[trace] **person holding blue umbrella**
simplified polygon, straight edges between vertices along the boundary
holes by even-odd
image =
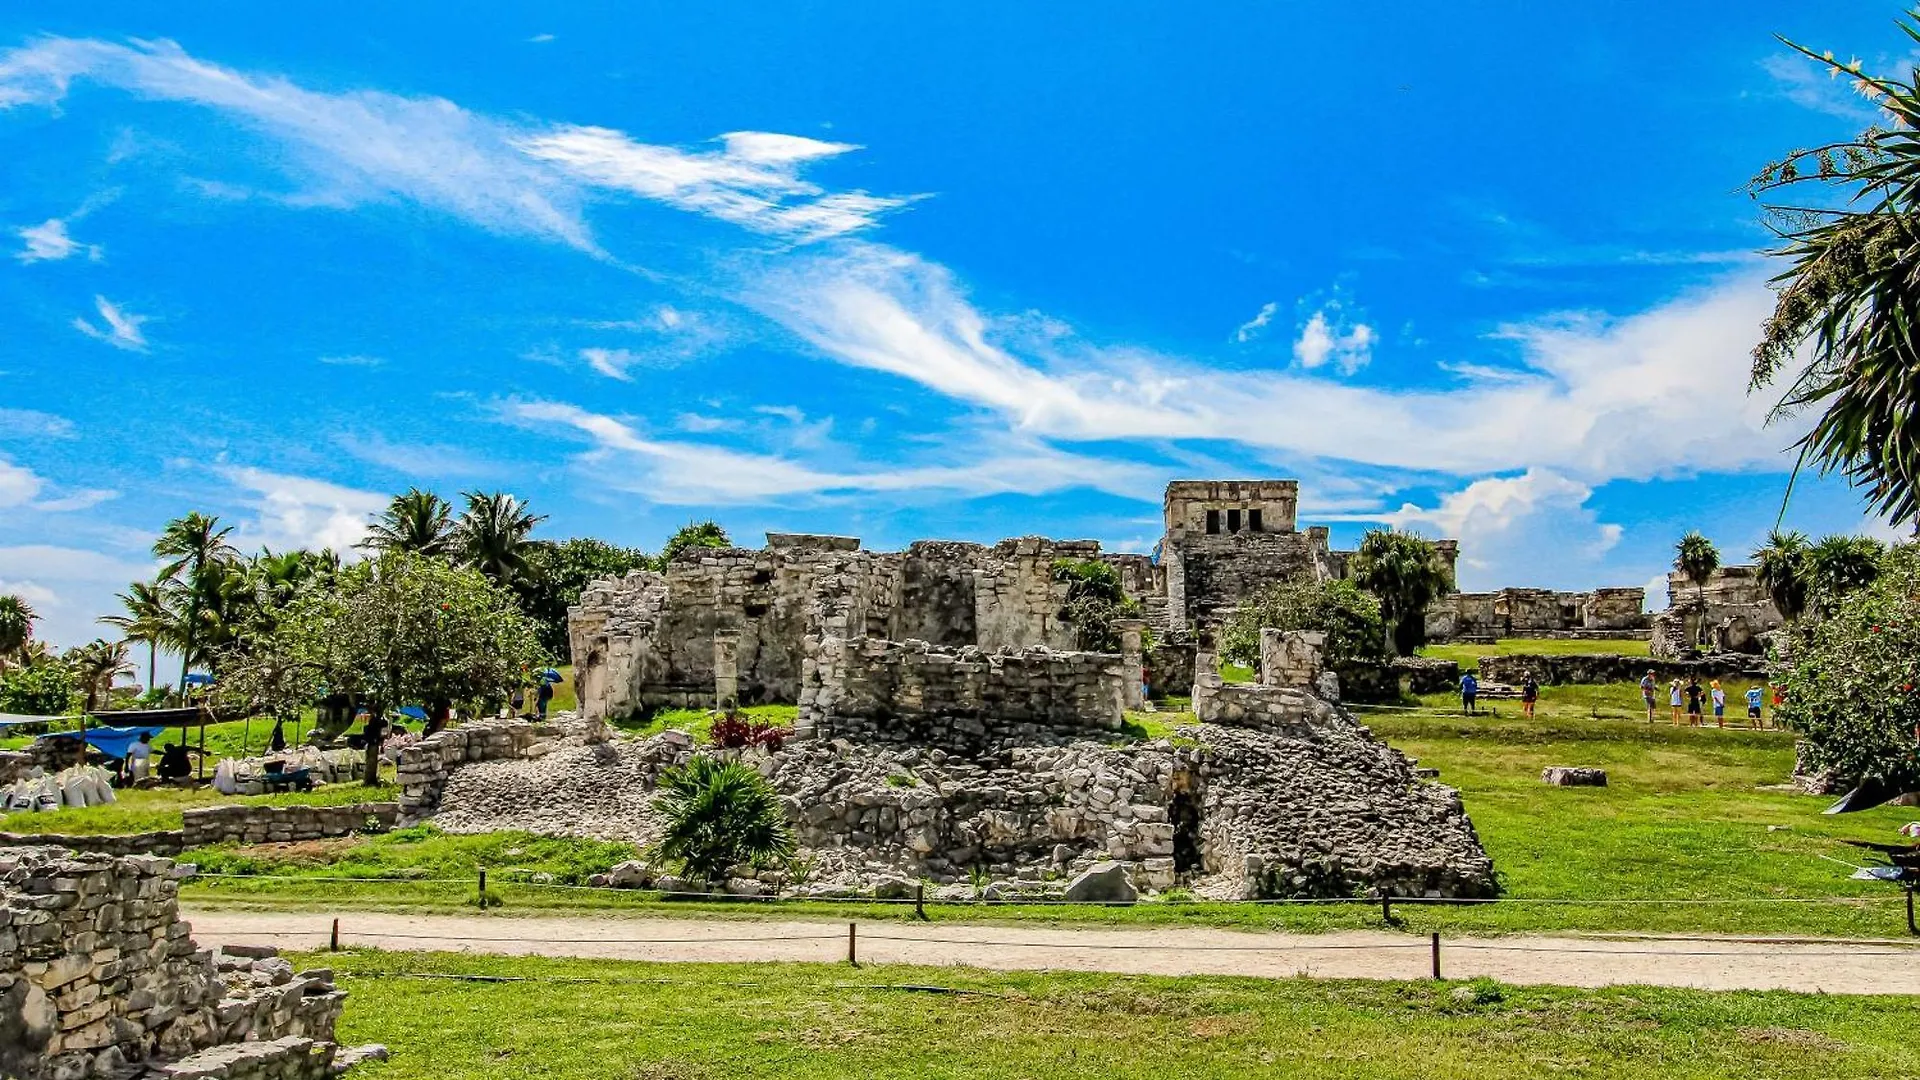
[[[562,678],[556,669],[550,667],[544,669],[539,673],[536,695],[536,708],[539,719],[544,720],[547,715],[550,701],[554,693],[553,686]]]

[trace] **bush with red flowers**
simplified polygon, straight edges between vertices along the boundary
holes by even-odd
[[[780,750],[790,730],[784,726],[770,721],[759,721],[733,711],[716,717],[710,727],[709,738],[713,745],[724,748],[736,749],[759,745],[772,750]]]

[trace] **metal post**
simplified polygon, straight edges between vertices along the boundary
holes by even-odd
[[[479,907],[484,911],[487,906],[487,871],[485,867],[480,867],[478,871],[478,893]]]
[[[330,938],[329,951],[337,953],[340,949],[340,921],[337,917],[332,920],[332,925]]]
[[[1920,937],[1920,924],[1916,924],[1915,903],[1915,887],[1909,886],[1906,893],[1906,916],[1910,933]]]
[[[1391,909],[1391,894],[1383,890],[1380,894],[1381,907],[1383,920],[1388,924],[1392,924],[1394,920]]]
[[[850,966],[858,967],[856,945],[857,932],[855,922],[849,922],[848,926],[847,949],[847,960]]]
[[[927,918],[924,908],[924,882],[916,883],[915,894],[915,914],[918,919],[925,921]]]
[[[1432,978],[1437,981],[1442,980],[1441,961],[1441,949],[1440,934],[1436,931],[1431,934],[1431,954]]]

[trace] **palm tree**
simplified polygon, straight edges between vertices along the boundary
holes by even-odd
[[[121,674],[133,674],[133,668],[127,657],[128,650],[126,641],[113,642],[97,639],[73,650],[68,658],[82,686],[85,696],[83,712],[91,714],[100,698],[110,692],[113,683]]]
[[[1878,541],[1865,536],[1830,535],[1810,547],[1807,558],[1810,595],[1815,607],[1827,611],[1842,596],[1871,584],[1877,576],[1884,548]]]
[[[1798,443],[1801,463],[1843,473],[1894,521],[1920,524],[1920,354],[1912,329],[1920,315],[1920,126],[1920,70],[1908,81],[1866,75],[1859,60],[1844,63],[1788,41],[1787,45],[1841,77],[1885,112],[1887,127],[1872,126],[1851,140],[1795,151],[1764,169],[1750,185],[1755,198],[1773,198],[1764,207],[1769,224],[1784,243],[1772,253],[1790,263],[1776,278],[1776,306],[1754,351],[1750,390],[1758,390],[1787,375],[1792,379],[1774,408],[1774,418],[1817,407],[1822,413]],[[1920,43],[1920,28],[1902,21],[1899,29]],[[1793,187],[1794,199],[1778,194]]]
[[[1811,581],[1808,563],[1809,547],[1808,537],[1797,531],[1782,532],[1774,529],[1769,535],[1766,544],[1752,552],[1758,579],[1768,591],[1783,619],[1795,622],[1806,609]]]
[[[0,671],[4,671],[11,660],[23,659],[27,643],[32,640],[33,624],[38,617],[31,605],[20,595],[0,595]]]
[[[1374,529],[1364,535],[1350,563],[1354,583],[1379,600],[1389,650],[1397,655],[1411,655],[1425,640],[1425,613],[1434,600],[1452,590],[1453,578],[1432,542],[1411,533]]]
[[[544,517],[531,514],[527,506],[514,496],[499,492],[488,494],[475,491],[462,493],[467,505],[455,528],[455,540],[462,563],[479,570],[500,585],[511,587],[521,581],[528,572],[527,546],[529,533]]]
[[[654,805],[666,822],[658,847],[664,857],[681,861],[685,875],[703,881],[723,880],[729,868],[741,862],[755,862],[790,856],[794,850],[794,838],[776,790],[757,771],[738,761],[725,762],[710,756],[694,756],[685,765],[664,773]]]
[[[151,549],[155,557],[166,561],[159,575],[162,580],[180,583],[185,589],[185,617],[181,643],[182,663],[179,691],[184,697],[187,675],[195,658],[205,593],[212,578],[211,570],[234,559],[236,552],[225,540],[233,528],[219,526],[217,517],[204,515],[196,511],[168,523]]]
[[[1676,554],[1673,564],[1674,568],[1695,585],[1701,616],[1697,640],[1704,643],[1707,632],[1706,617],[1707,607],[1704,592],[1705,585],[1720,565],[1720,557],[1716,547],[1703,535],[1697,531],[1690,531],[1676,544]]]
[[[387,508],[368,528],[366,538],[357,546],[376,552],[406,551],[423,555],[436,556],[448,553],[454,542],[454,523],[451,517],[452,508],[448,502],[435,493],[413,488],[407,492],[394,497]]]
[[[117,598],[126,610],[126,614],[104,616],[98,621],[119,629],[126,640],[146,644],[148,651],[148,689],[152,690],[156,684],[157,649],[161,646],[177,647],[182,644],[179,638],[184,624],[179,614],[170,605],[163,581],[148,582],[133,582],[126,593],[118,594]]]

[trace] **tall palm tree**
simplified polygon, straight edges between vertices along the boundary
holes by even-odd
[[[1830,610],[1833,603],[1846,594],[1870,585],[1877,576],[1884,548],[1878,541],[1866,536],[1832,535],[1822,538],[1809,549],[1807,558],[1810,593],[1815,607]]]
[[[1379,600],[1389,651],[1396,655],[1411,655],[1425,641],[1425,614],[1434,599],[1453,589],[1453,577],[1431,541],[1410,533],[1375,528],[1364,535],[1350,563],[1354,583]]]
[[[1764,169],[1751,184],[1752,193],[1764,202],[1769,225],[1783,241],[1773,254],[1789,264],[1776,278],[1776,306],[1754,351],[1750,390],[1759,390],[1786,376],[1792,379],[1773,410],[1776,417],[1818,408],[1820,415],[1799,442],[1800,463],[1843,473],[1894,521],[1920,525],[1920,366],[1920,347],[1911,330],[1920,318],[1920,137],[1920,69],[1909,81],[1865,75],[1861,61],[1842,62],[1787,41],[1882,109],[1887,126],[1874,125],[1850,140],[1795,151]],[[1898,25],[1908,38],[1920,43],[1920,28],[1903,21]]]
[[[121,674],[133,674],[133,668],[128,659],[127,641],[109,642],[98,639],[72,650],[68,658],[82,686],[85,698],[82,711],[92,714],[99,700],[110,692],[113,683]]]
[[[1701,620],[1698,630],[1698,640],[1703,643],[1707,633],[1704,588],[1721,563],[1717,548],[1703,535],[1697,531],[1688,531],[1677,544],[1673,567],[1696,586],[1697,599],[1701,612]]]
[[[403,551],[432,556],[447,554],[454,544],[454,525],[450,503],[435,493],[414,488],[394,497],[386,509],[368,528],[366,538],[357,546],[376,552]]]
[[[1782,617],[1788,621],[1797,621],[1806,610],[1811,582],[1808,563],[1809,539],[1801,532],[1773,530],[1769,535],[1766,543],[1750,555],[1756,566],[1756,577],[1768,591]]]
[[[510,587],[521,581],[528,573],[527,545],[530,532],[545,517],[532,514],[526,505],[512,495],[500,492],[489,494],[474,491],[462,493],[467,505],[456,527],[456,542],[461,562],[479,570],[497,583]]]
[[[99,621],[119,629],[126,640],[145,644],[148,652],[148,689],[152,690],[156,684],[157,649],[161,646],[178,647],[182,644],[179,639],[184,625],[180,614],[171,607],[162,581],[131,583],[128,592],[116,595],[127,614],[103,616]]]
[[[237,554],[226,539],[233,528],[219,526],[218,518],[194,511],[167,524],[152,548],[153,556],[166,561],[159,575],[162,580],[180,583],[185,589],[185,620],[181,643],[182,661],[179,691],[184,697],[187,675],[194,660],[200,637],[199,628],[207,588],[213,578],[214,569],[233,560]]]
[[[32,640],[33,623],[39,618],[31,606],[21,595],[0,595],[0,671],[4,671],[11,661],[22,659],[28,642]]]

